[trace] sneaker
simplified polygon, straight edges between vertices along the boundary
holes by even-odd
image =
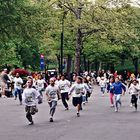
[[[65,110],[69,110],[68,106]]]
[[[110,107],[114,107],[114,104],[111,104]]]
[[[22,101],[21,100],[20,105],[22,105]]]
[[[3,98],[7,98],[8,97],[4,95],[0,96]]]
[[[77,113],[77,117],[80,117],[80,113]]]
[[[48,121],[53,122],[53,118],[49,118],[51,119]]]
[[[35,123],[33,121],[29,123],[29,125],[33,125]]]
[[[83,105],[85,106],[86,104],[84,101]]]
[[[115,109],[115,112],[118,112],[118,109]]]

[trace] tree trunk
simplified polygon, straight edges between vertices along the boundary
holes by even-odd
[[[102,62],[99,62],[99,71],[103,70],[102,69]]]
[[[84,70],[87,71],[87,68],[86,57],[87,56],[83,55],[84,66]]]
[[[88,69],[88,73],[90,70],[90,64],[89,59],[87,63],[88,67],[87,65]]]
[[[69,54],[68,56],[67,63],[67,72],[69,78],[70,76],[71,69],[72,63],[72,58]]]
[[[110,67],[111,72],[114,73],[115,71],[115,69],[114,64],[111,64]]]
[[[107,62],[105,69],[106,70],[110,70],[109,66],[111,65],[108,63]]]
[[[97,74],[99,70],[99,63],[96,59],[95,62],[95,70]]]
[[[80,59],[81,55],[82,43],[82,36],[81,29],[78,28],[77,33],[76,46],[75,60],[75,71],[78,75],[80,71],[80,62],[81,64]]]
[[[61,72],[61,68],[60,59],[60,55],[58,55],[56,54],[57,59],[58,63],[59,75]]]
[[[135,75],[137,78],[138,72],[138,58],[134,58],[133,61],[134,66],[135,70]]]
[[[78,28],[77,26],[76,37],[76,45],[75,60],[75,71],[78,75],[80,72],[80,64],[81,64],[80,60],[82,49],[82,33],[80,25],[79,26]],[[76,12],[77,10],[76,14],[76,18],[79,22],[81,18],[82,6],[81,0],[78,0],[79,6],[78,5]]]

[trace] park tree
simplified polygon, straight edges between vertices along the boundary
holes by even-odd
[[[104,42],[110,40],[111,44],[113,45],[120,41],[122,35],[126,33],[126,31],[130,33],[130,34],[134,31],[131,31],[130,24],[128,27],[128,25],[125,21],[124,17],[126,12],[125,6],[127,5],[127,2],[122,0],[119,4],[117,2],[114,8],[114,6],[110,7],[108,1],[100,0],[95,3],[90,2],[85,0],[77,0],[79,1],[71,0],[72,1],[63,0],[59,1],[59,0],[57,2],[58,7],[62,9],[61,10],[65,12],[66,10],[69,14],[68,13],[69,21],[70,21],[68,27],[74,30],[75,32],[75,52],[75,72],[79,74],[81,62],[80,61],[83,45],[84,40],[92,35],[94,35],[98,34],[98,36],[97,41],[99,37],[100,38],[103,39]]]
[[[46,26],[47,21],[45,20],[48,18],[42,18],[44,17],[43,12],[43,6],[38,4],[38,6],[35,1],[29,0],[21,1],[23,0],[6,0],[4,1],[0,1],[0,11],[1,15],[0,18],[0,39],[1,51],[5,51],[8,55],[3,56],[3,59],[1,59],[1,64],[3,64],[10,63],[15,64],[21,67],[27,68],[29,65],[32,69],[36,70],[35,69],[39,68],[39,53],[40,41],[43,35],[46,31],[47,25]],[[15,56],[13,60],[9,58],[13,58],[12,55]],[[11,55],[10,50],[12,50],[12,54]],[[21,63],[16,63],[19,62]]]
[[[128,1],[124,0],[118,1],[111,1],[114,2],[110,4],[110,1],[104,0],[96,0],[96,2],[85,0],[49,0],[51,1],[43,0],[28,0],[24,1],[18,0],[7,0],[3,1],[0,1],[0,12],[2,16],[0,18],[0,46],[1,44],[0,53],[7,52],[4,54],[9,54],[9,56],[3,55],[0,63],[6,63],[17,64],[26,68],[31,65],[32,69],[37,69],[39,66],[39,54],[44,54],[46,58],[46,63],[50,62],[54,64],[58,62],[60,66],[60,36],[62,32],[62,21],[64,21],[64,57],[66,57],[68,62],[67,72],[70,72],[71,63],[73,57],[75,61],[75,72],[79,73],[81,67],[82,61],[86,58],[89,63],[96,62],[102,62],[109,66],[111,63],[115,63],[117,59],[118,61],[132,58],[132,61],[138,64],[139,52],[139,8],[133,8],[128,5]],[[85,58],[81,58],[82,55]],[[135,65],[135,69],[138,65]]]

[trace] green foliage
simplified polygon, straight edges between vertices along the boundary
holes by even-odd
[[[140,54],[140,8],[136,8],[129,6],[127,1],[121,1],[123,7],[117,6],[114,9],[108,6],[107,0],[97,0],[95,4],[86,0],[80,2],[76,0],[48,0],[50,1],[44,0],[0,0],[0,53],[1,55],[0,64],[11,64],[16,65],[20,67],[30,68],[34,70],[39,69],[39,58],[40,54],[44,54],[47,63],[51,63],[54,65],[58,63],[57,59],[60,54],[60,40],[62,29],[62,20],[64,17],[64,56],[66,59],[69,55],[74,59],[76,48],[77,29],[80,29],[82,33],[82,46],[81,51],[92,64],[96,61],[108,64],[114,63],[116,64],[126,60],[134,60],[135,58],[139,58]],[[79,19],[77,16],[77,12],[81,7],[81,16]]]

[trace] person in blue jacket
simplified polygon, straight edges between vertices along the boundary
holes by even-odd
[[[115,83],[113,83],[113,91],[115,99],[115,112],[118,112],[118,105],[119,103],[121,107],[121,96],[124,92],[125,94],[126,89],[125,85],[121,82],[120,83],[119,77],[116,77],[115,79]]]

